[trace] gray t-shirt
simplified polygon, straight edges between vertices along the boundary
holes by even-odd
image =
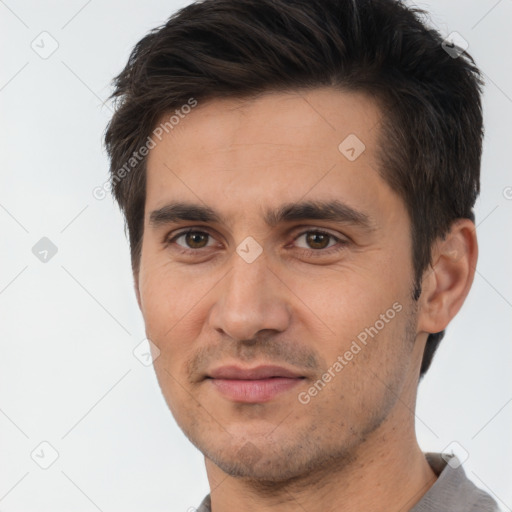
[[[420,500],[409,512],[500,512],[496,502],[488,493],[476,487],[474,483],[466,477],[464,470],[458,458],[452,455],[429,452],[424,455],[438,477],[436,481]],[[210,495],[207,495],[196,512],[211,512],[211,506]]]

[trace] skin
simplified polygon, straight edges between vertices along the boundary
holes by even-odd
[[[290,510],[322,511],[409,510],[437,480],[416,441],[413,425],[419,370],[427,335],[444,329],[463,303],[472,283],[477,254],[474,226],[469,220],[457,220],[446,238],[433,244],[432,265],[424,274],[420,299],[413,301],[413,274],[410,220],[402,200],[380,176],[378,154],[381,109],[366,95],[323,88],[309,91],[268,93],[249,100],[233,99],[213,100],[199,105],[157,144],[148,155],[145,224],[140,269],[135,275],[137,297],[145,321],[147,337],[161,350],[154,366],[164,396],[176,420],[191,442],[204,454],[214,512]],[[261,364],[280,364],[304,377],[295,387],[264,403],[236,403],[221,395],[205,376],[212,368],[227,364],[253,368]],[[352,223],[318,219],[283,222],[271,227],[265,223],[264,212],[287,203],[337,199],[368,216],[370,229]],[[351,343],[397,302],[402,308],[306,405],[298,400],[299,393],[306,392],[351,347]],[[152,226],[150,213],[177,199],[212,208],[222,216],[222,222],[182,221]],[[337,147],[350,134],[356,134],[367,148],[355,161],[349,161]],[[262,247],[262,253],[250,264],[235,251],[249,235]],[[182,228],[194,228],[205,235],[190,239],[184,236],[169,242]],[[321,229],[336,237],[315,239],[308,230]]]

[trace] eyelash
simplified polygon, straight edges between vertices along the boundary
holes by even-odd
[[[316,234],[325,235],[336,241],[338,244],[327,249],[310,249],[298,248],[302,255],[308,257],[319,257],[333,254],[343,250],[349,244],[349,240],[343,240],[328,232],[317,229],[311,229],[300,232],[294,239],[294,242],[303,235],[312,233]],[[176,234],[170,238],[167,236],[164,241],[165,247],[169,247],[172,244],[179,238],[190,233],[203,234],[213,238],[211,234],[208,231],[191,228]],[[178,245],[178,253],[187,255],[200,253],[201,249],[186,249]]]

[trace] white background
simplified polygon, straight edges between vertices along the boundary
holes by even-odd
[[[0,511],[184,511],[199,503],[208,490],[202,455],[183,437],[166,406],[151,367],[144,367],[131,352],[146,337],[132,287],[128,247],[121,217],[110,196],[99,202],[91,192],[108,178],[108,163],[101,145],[104,128],[112,112],[102,103],[110,93],[110,81],[123,67],[133,46],[148,30],[163,23],[183,3],[164,1],[45,1],[4,0],[0,2],[0,41],[3,51],[0,69],[1,147],[0,229],[2,234],[0,276]],[[512,388],[509,369],[512,361],[511,324],[512,293],[510,220],[512,212],[510,158],[512,138],[512,69],[510,63],[512,4],[511,0],[447,1],[437,0],[418,4],[432,13],[433,21],[444,36],[455,30],[468,41],[470,50],[488,80],[484,98],[486,133],[482,170],[482,193],[476,207],[480,254],[473,290],[459,315],[452,323],[429,372],[419,389],[417,432],[423,451],[442,451],[455,440],[455,454],[470,454],[463,467],[471,479],[494,496],[503,510],[512,510]],[[60,456],[46,471],[29,456],[43,441],[49,442]],[[43,60],[30,46],[46,30],[60,47],[48,58]],[[35,257],[31,248],[43,237],[48,237],[59,250],[46,264]],[[50,461],[51,449],[43,445],[36,450],[40,462]],[[46,36],[45,49],[51,48],[51,39]]]

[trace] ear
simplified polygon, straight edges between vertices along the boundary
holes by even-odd
[[[443,239],[438,239],[432,249],[432,263],[424,273],[422,281],[422,291],[419,301],[418,332],[435,333],[443,331],[460,309],[470,290],[474,277],[478,254],[478,247],[476,235],[476,227],[470,219],[459,219],[453,223],[449,232]]]

